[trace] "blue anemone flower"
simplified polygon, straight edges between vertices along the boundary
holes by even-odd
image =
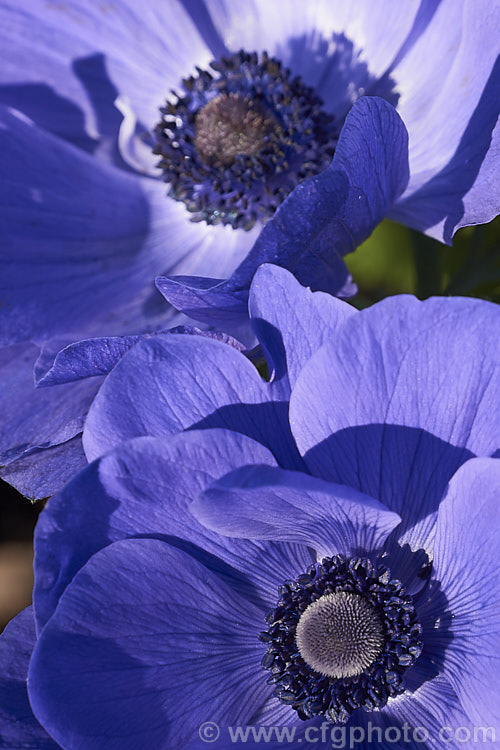
[[[4,338],[10,341],[77,331],[86,335],[119,334],[164,326],[164,314],[152,287],[154,275],[194,275],[204,279],[167,293],[183,309],[212,282],[229,278],[231,293],[249,291],[249,265],[237,270],[253,247],[253,271],[264,260],[295,269],[286,252],[277,245],[254,247],[260,228],[298,183],[323,171],[334,154],[346,115],[362,95],[381,97],[397,107],[409,133],[409,182],[406,174],[405,134],[396,132],[390,116],[364,112],[357,120],[365,150],[351,149],[361,163],[347,183],[371,196],[355,221],[345,185],[337,184],[329,206],[330,218],[339,217],[347,234],[355,227],[350,246],[372,228],[386,214],[448,241],[459,226],[488,221],[499,211],[494,178],[498,147],[498,65],[500,16],[495,0],[483,0],[479,12],[473,0],[413,1],[404,4],[318,0],[274,4],[261,0],[244,5],[216,0],[146,0],[139,6],[129,0],[92,4],[77,0],[70,3],[17,1],[2,4],[0,23],[4,53],[0,94],[6,153],[1,163],[11,196],[9,235],[16,255],[9,255]],[[313,262],[319,251],[310,247],[303,283],[335,293],[343,289],[338,274],[323,275],[328,253],[334,266],[338,246],[323,234],[320,264]],[[301,215],[315,212],[316,190],[303,192]],[[397,144],[396,153],[371,153],[378,139]],[[385,192],[385,173],[390,172],[395,191]],[[203,307],[223,304],[218,291]],[[335,167],[344,172],[345,150]],[[28,268],[35,267],[36,292]]]
[[[361,747],[387,748],[386,730],[410,731],[409,747],[460,747],[465,733],[499,731],[499,673],[495,666],[500,646],[498,558],[500,462],[494,456],[498,448],[498,307],[480,300],[391,298],[359,313],[334,297],[305,290],[283,269],[267,265],[259,269],[251,289],[250,314],[266,353],[271,379],[264,382],[250,362],[232,346],[204,337],[156,337],[143,340],[124,355],[108,377],[89,413],[85,438],[87,453],[98,457],[49,502],[36,527],[34,605],[15,619],[0,640],[2,665],[0,729],[7,745],[68,748],[203,748],[202,725],[219,726],[219,747],[230,748],[235,727],[286,727],[297,732],[291,747],[331,747],[330,731],[340,729],[373,732]]]
[[[4,225],[0,344],[13,347],[2,353],[1,382],[17,396],[4,399],[0,455],[4,476],[35,498],[54,491],[54,465],[80,466],[83,458],[78,436],[95,384],[35,394],[32,389],[32,366],[42,349],[88,337],[134,334],[162,330],[175,323],[153,284],[181,311],[230,332],[246,317],[248,289],[257,265],[267,261],[287,267],[306,285],[345,297],[355,290],[342,259],[387,215],[449,242],[457,227],[490,220],[499,210],[494,178],[498,149],[498,9],[492,0],[483,0],[479,12],[471,1],[347,3],[329,1],[226,3],[222,0],[144,1],[140,6],[127,0],[99,3],[14,1],[1,4],[0,25],[4,63],[0,72],[1,172],[5,193],[0,210]],[[24,414],[34,415],[31,428]]]

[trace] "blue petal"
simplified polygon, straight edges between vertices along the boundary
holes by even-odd
[[[241,469],[228,475],[209,487],[191,506],[192,512],[201,522],[219,533],[242,538],[274,540],[300,543],[314,548],[320,557],[339,553],[350,557],[359,553],[368,554],[381,548],[388,535],[401,520],[398,515],[389,511],[377,501],[349,487],[334,485],[301,473],[288,472],[281,469],[261,466]]]
[[[320,174],[301,183],[277,210],[275,216],[267,223],[249,254],[228,280],[210,285],[210,279],[202,279],[194,284],[192,278],[186,282],[178,277],[160,279],[157,283],[165,297],[176,307],[192,317],[206,321],[218,320],[219,306],[223,305],[226,312],[238,318],[246,312],[246,299],[251,280],[258,266],[264,263],[273,263],[289,269],[303,285],[340,296],[349,296],[354,293],[347,270],[341,258],[367,238],[405,188],[408,181],[408,143],[406,129],[393,107],[378,97],[364,97],[354,105],[346,120],[331,166]]]
[[[26,684],[29,662],[36,639],[32,607],[28,607],[15,617],[7,626],[0,637],[0,746],[9,750],[52,750],[59,746],[50,738],[38,722],[32,712],[28,699]]]
[[[0,219],[7,227],[0,255],[5,267],[1,283],[4,312],[0,324],[0,343],[4,345],[26,339],[42,341],[52,337],[75,332],[80,336],[118,335],[165,329],[173,316],[154,287],[154,278],[158,273],[179,272],[204,273],[209,266],[222,273],[231,272],[245,254],[253,233],[236,233],[229,227],[210,227],[189,222],[185,206],[167,198],[164,184],[156,180],[135,177],[105,164],[38,129],[19,116],[0,109],[4,129],[1,144],[3,157],[0,162],[4,195],[0,208]]]
[[[80,340],[75,342],[65,343],[63,338],[52,339],[42,348],[34,369],[36,387],[52,386],[98,376],[103,376],[109,373],[125,353],[148,333],[128,336],[106,337]]]
[[[27,455],[21,457],[3,467],[0,474],[3,480],[13,486],[23,495],[34,501],[49,498],[57,492],[88,463],[83,450],[81,434],[65,442],[45,449],[35,450]]]
[[[488,222],[499,213],[500,193],[496,176],[500,150],[499,98],[500,74],[500,14],[495,0],[484,0],[479,15],[473,2],[443,2],[435,10],[432,20],[398,62],[392,71],[402,95],[399,110],[410,134],[410,162],[411,178],[407,190],[390,216],[450,244],[453,234],[462,226]]]
[[[58,608],[39,636],[30,664],[28,681],[30,701],[35,715],[63,747],[105,748],[120,750],[141,746],[158,748],[181,747],[195,734],[203,721],[244,723],[269,695],[260,663],[264,649],[257,639],[263,617],[262,613],[193,557],[159,540],[147,539],[129,539],[114,543],[94,555],[71,582],[59,601]]]
[[[4,127],[2,170],[5,195],[0,211],[8,231],[1,252],[6,269],[2,282],[5,311],[0,332],[0,340],[3,344],[28,338],[46,339],[70,330],[85,331],[102,324],[106,333],[117,326],[112,316],[138,293],[137,275],[140,253],[148,233],[148,205],[138,181],[87,156],[6,111],[2,116]]]
[[[478,741],[466,741],[467,736],[474,737],[475,728],[461,707],[456,695],[446,680],[440,677],[424,684],[415,690],[407,690],[402,696],[388,704],[383,710],[369,713],[364,711],[359,711],[355,713],[347,726],[347,737],[358,738],[355,746],[361,750],[386,750],[390,747],[412,750],[420,750],[431,747],[440,750],[477,747],[480,741],[482,747],[493,747],[494,743],[481,741],[482,734],[478,733]]]
[[[498,701],[500,690],[499,656],[500,652],[500,579],[498,575],[498,551],[500,547],[500,507],[498,501],[500,489],[500,460],[481,458],[466,462],[451,480],[448,492],[439,509],[436,525],[436,535],[434,545],[434,573],[447,600],[450,614],[449,634],[435,631],[436,644],[445,644],[444,671],[458,695],[465,711],[474,723],[500,726],[500,707]]]
[[[203,277],[157,277],[156,286],[168,302],[188,316],[212,325],[222,325],[235,334],[248,322],[248,286],[251,282],[251,276],[245,274],[246,281],[234,276],[227,280],[215,280]],[[321,249],[311,251],[311,256],[307,258],[309,268],[303,276],[302,283],[313,285],[313,275],[309,278],[311,270],[318,265],[318,278],[322,274],[333,281],[327,284],[331,293],[341,297],[352,297],[358,289],[353,283],[345,265],[335,251],[331,248],[329,239],[320,238]],[[285,257],[281,258],[277,253],[269,254],[265,251],[260,260],[254,253],[257,242],[245,262],[254,271],[263,263],[273,262],[279,263],[293,272],[299,277],[299,269]],[[321,266],[324,262],[319,256],[320,252],[324,254],[330,271]],[[272,240],[269,246],[280,247],[280,240]],[[309,252],[308,246],[304,244],[303,249]],[[238,286],[233,288],[232,281]]]
[[[412,29],[418,11],[422,12],[420,0],[408,0],[402,5],[385,0],[377,3],[361,2],[353,4],[338,0],[317,0],[313,3],[271,3],[264,0],[254,0],[246,5],[244,11],[236,4],[214,0],[206,0],[214,26],[220,38],[219,45],[225,45],[230,49],[264,50],[278,58],[297,75],[316,90],[325,102],[325,108],[341,120],[358,96],[360,89],[369,92],[393,62]],[[205,19],[199,19],[200,28]]]
[[[250,289],[249,310],[252,327],[265,351],[268,366],[276,380],[286,375],[292,388],[301,369],[316,350],[331,337],[335,335],[338,330],[349,317],[356,312],[355,308],[329,295],[319,292],[313,293],[301,286],[289,272],[279,267],[266,264],[257,270]]]
[[[187,432],[166,440],[142,438],[132,441],[88,467],[51,500],[39,519],[35,537],[35,576],[34,603],[38,628],[42,627],[53,613],[60,595],[74,575],[94,552],[115,541],[132,536],[154,536],[167,539],[188,550],[204,551],[205,564],[230,580],[238,579],[239,590],[255,600],[272,602],[278,585],[286,578],[299,573],[310,564],[311,555],[292,544],[272,545],[224,538],[212,533],[198,523],[188,510],[189,506],[206,486],[230,471],[249,464],[275,464],[272,456],[259,444],[241,435],[221,430]]]
[[[351,247],[343,246],[342,254],[351,251],[365,239],[382,219],[394,202],[406,188],[409,178],[408,155],[408,135],[405,125],[396,111],[388,102],[378,97],[362,97],[353,107],[345,121],[331,167],[344,171],[348,178],[351,189],[358,191],[357,200],[365,202],[364,211],[356,211],[351,207],[353,215],[346,215],[346,224],[353,236]]]
[[[279,390],[262,379],[255,368],[243,354],[220,342],[200,337],[158,336],[139,343],[122,358],[103,384],[88,414],[84,434],[84,446],[89,460],[97,457],[124,440],[144,435],[165,436],[189,429],[226,428],[247,435],[268,447],[283,466],[298,469],[302,464],[290,433],[287,395],[278,383]]]
[[[1,409],[2,415],[0,434],[0,462],[5,465],[38,449],[48,448],[69,440],[82,432],[85,415],[97,391],[99,383],[84,383],[58,387],[49,391],[40,391],[35,388],[33,376],[33,365],[39,350],[36,346],[29,344],[20,344],[0,349],[0,372],[2,384]]]
[[[91,151],[104,142],[103,156],[110,159],[112,146],[116,144],[121,116],[114,104],[117,98],[130,104],[135,116],[147,129],[151,129],[159,118],[158,109],[181,79],[192,72],[195,64],[206,66],[210,59],[210,52],[182,5],[175,0],[159,5],[151,0],[145,0],[140,9],[130,0],[106,6],[90,4],[82,0],[73,0],[69,9],[58,3],[39,4],[26,0],[3,3],[0,12],[1,47],[5,55],[0,84],[0,101],[21,110],[43,127]]]
[[[65,383],[96,376],[108,374],[128,350],[141,340],[155,335],[172,333],[177,334],[197,335],[218,340],[233,346],[240,351],[244,351],[244,346],[239,342],[224,333],[204,331],[194,327],[178,326],[172,329],[149,334],[115,337],[104,337],[93,339],[89,339],[63,345],[60,340],[51,341],[48,346],[44,346],[35,365],[35,380],[38,387],[49,386]]]
[[[472,455],[490,455],[499,445],[498,374],[494,355],[500,333],[500,312],[497,306],[480,300],[435,298],[422,303],[411,297],[393,297],[349,318],[340,329],[334,340],[317,351],[302,370],[291,396],[290,419],[297,444],[311,472],[330,481],[349,485],[381,501],[403,517],[401,541],[409,542],[413,549],[429,549],[437,508],[449,480],[458,467]]]
[[[234,291],[228,288],[224,280],[199,277],[176,276],[174,277],[157,277],[155,283],[157,288],[169,303],[188,316],[208,323],[212,325],[224,327],[232,332],[245,325],[247,320],[248,289]]]
[[[81,444],[81,435],[85,416],[99,386],[99,382],[81,383],[58,386],[52,390],[42,391],[35,389],[33,374],[33,364],[39,352],[38,346],[30,344],[17,344],[0,350],[0,376],[2,384],[0,399],[0,410],[2,414],[0,425],[0,450],[1,476],[31,498],[38,499],[48,496],[61,487],[74,471],[86,463]]]

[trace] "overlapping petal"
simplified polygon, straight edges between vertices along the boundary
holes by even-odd
[[[59,746],[52,740],[34,717],[29,703],[26,684],[29,662],[36,640],[35,627],[32,607],[30,606],[17,615],[7,626],[0,637],[0,744],[3,748],[31,750],[54,750]]]
[[[500,149],[500,106],[496,92],[500,84],[500,46],[499,42],[500,16],[498,5],[494,0],[482,3],[478,14],[476,4],[470,0],[444,0],[433,9],[432,18],[391,72],[402,94],[398,109],[410,133],[410,181],[407,190],[390,214],[394,218],[450,244],[454,233],[462,226],[488,222],[499,213],[500,195],[495,175]]]
[[[39,387],[56,385],[108,374],[119,361],[125,353],[140,341],[155,335],[172,333],[177,334],[197,335],[214,339],[235,347],[238,351],[243,351],[244,347],[241,343],[224,333],[208,331],[203,331],[194,327],[178,326],[172,329],[150,334],[110,337],[82,340],[62,346],[50,347],[44,347],[35,365],[35,373],[36,383]]]
[[[42,628],[54,611],[61,593],[82,565],[98,550],[118,540],[138,536],[153,536],[168,540],[185,549],[204,550],[204,563],[231,580],[238,579],[238,586],[251,599],[263,600],[274,592],[281,581],[280,576],[285,568],[291,576],[310,563],[311,555],[297,545],[265,545],[266,554],[261,543],[239,540],[233,541],[210,533],[194,519],[188,508],[197,495],[215,480],[239,467],[251,464],[274,465],[274,458],[262,445],[239,434],[223,430],[189,431],[168,439],[141,438],[134,440],[89,466],[52,499],[39,520],[35,543],[35,571],[34,603],[38,629]],[[248,575],[247,567],[252,567],[252,576]]]
[[[496,353],[500,320],[498,308],[487,302],[464,299],[432,299],[422,303],[410,297],[393,297],[368,310],[353,316],[340,328],[335,340],[318,350],[301,372],[291,396],[290,417],[295,439],[310,471],[331,481],[350,485],[376,498],[401,515],[408,530],[403,539],[425,548],[435,520],[435,513],[450,478],[459,466],[473,455],[491,456],[499,443],[497,410],[498,370]]]
[[[499,582],[497,571],[500,536],[498,493],[500,489],[500,460],[480,458],[465,463],[450,482],[449,490],[438,511],[434,549],[434,569],[448,600],[452,618],[450,623],[444,670],[470,719],[478,725],[496,726],[500,724],[500,712],[497,698],[499,691],[500,626],[498,618]],[[437,631],[436,640],[445,638]]]
[[[39,636],[30,664],[28,681],[30,699],[35,715],[63,747],[112,748],[136,748],[139,743],[159,748],[181,746],[193,735],[204,720],[214,721],[231,718],[236,725],[248,719],[265,698],[260,673],[261,649],[254,633],[260,626],[261,612],[194,557],[162,541],[151,539],[129,539],[117,542],[95,554],[75,577],[61,597],[57,610]]]
[[[239,319],[246,315],[248,289],[258,266],[264,263],[274,263],[290,270],[300,282],[316,290],[325,291],[338,296],[349,296],[354,292],[348,272],[341,258],[368,237],[397,197],[402,193],[408,181],[407,132],[395,109],[379,97],[365,97],[358,102],[347,117],[331,166],[323,172],[302,182],[279,207],[271,221],[265,226],[248,255],[228,279],[214,283],[213,279],[187,279],[162,277],[156,281],[160,291],[175,307],[196,319],[211,322],[220,322],[221,311]]]
[[[354,308],[332,296],[319,292],[313,293],[297,284],[293,277],[281,267],[265,264],[256,271],[251,287],[249,298],[249,311],[252,327],[265,351],[268,365],[274,379],[288,378],[290,387],[294,385],[300,371],[312,354],[317,349],[337,332],[344,321],[356,312]],[[269,296],[269,288],[273,288],[273,295]]]
[[[278,390],[262,379],[255,368],[245,356],[232,347],[214,340],[198,337],[157,336],[139,343],[121,359],[101,388],[88,414],[84,434],[84,448],[89,459],[93,459],[125,440],[144,435],[165,436],[189,429],[224,428],[246,435],[269,447],[281,464],[293,468],[302,465],[291,435],[288,420],[288,394],[278,383]]]
[[[205,525],[217,532],[232,537],[273,540],[301,543],[316,549],[319,558],[329,555],[340,554],[350,557],[362,552],[371,553],[381,549],[386,538],[401,520],[398,515],[387,510],[381,503],[346,486],[330,484],[302,473],[289,472],[265,466],[243,468],[224,477],[209,487],[191,506],[192,513]]]
[[[0,423],[0,475],[33,500],[49,496],[86,463],[81,444],[81,436],[85,415],[98,389],[100,380],[72,385],[60,385],[53,389],[42,392],[34,388],[33,365],[40,348],[27,342],[0,349],[0,375],[2,382],[2,391],[0,397],[0,409],[2,416]]]

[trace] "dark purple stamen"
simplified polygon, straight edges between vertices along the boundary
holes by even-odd
[[[278,604],[267,616],[268,629],[259,635],[268,648],[262,663],[272,673],[268,681],[276,685],[275,694],[280,701],[293,707],[304,720],[321,714],[336,723],[345,723],[356,709],[374,710],[385,706],[389,698],[405,692],[402,682],[403,673],[416,661],[422,650],[422,628],[417,619],[411,596],[405,592],[400,581],[393,579],[390,570],[380,562],[372,563],[369,559],[335,556],[313,565],[295,581],[286,582],[281,588]]]
[[[322,109],[322,101],[311,88],[295,77],[275,59],[264,54],[240,52],[211,64],[211,71],[198,69],[198,74],[182,81],[183,91],[161,109],[162,119],[155,129],[156,145],[154,150],[161,158],[159,165],[163,171],[163,179],[170,184],[170,196],[185,203],[194,221],[205,221],[209,224],[228,224],[235,228],[249,229],[258,221],[265,223],[297,184],[326,168],[331,161],[338,138],[338,125]]]

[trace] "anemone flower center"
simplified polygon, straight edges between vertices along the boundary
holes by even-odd
[[[211,63],[210,70],[198,70],[198,74],[182,81],[182,90],[161,108],[162,118],[155,129],[156,141],[154,152],[159,155],[163,178],[170,186],[169,195],[185,204],[194,221],[204,221],[209,224],[228,224],[235,228],[249,230],[256,222],[265,223],[297,184],[326,168],[330,164],[338,138],[339,126],[333,117],[324,112],[322,101],[313,90],[281,65],[280,61],[267,55],[241,52]]]
[[[362,558],[346,559],[338,555],[314,564],[294,581],[286,581],[281,588],[279,602],[266,618],[269,628],[258,636],[268,646],[261,665],[272,673],[267,681],[275,684],[275,697],[295,709],[302,720],[321,715],[337,723],[345,723],[356,709],[375,710],[386,705],[388,699],[404,692],[403,675],[415,662],[422,650],[422,628],[418,621],[411,597],[383,562]]]
[[[382,618],[372,605],[360,595],[341,591],[336,593],[328,594],[310,604],[301,616],[296,628],[296,640],[299,651],[305,662],[313,669],[321,674],[334,678],[349,677],[361,674],[381,653],[385,638]]]
[[[195,145],[200,156],[207,164],[222,167],[231,166],[239,154],[252,157],[258,156],[265,144],[267,137],[278,125],[254,100],[234,94],[223,94],[209,101],[197,114],[195,120]]]

